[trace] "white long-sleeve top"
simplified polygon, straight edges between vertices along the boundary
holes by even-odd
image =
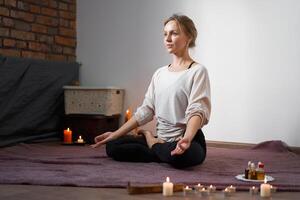
[[[191,68],[177,72],[170,71],[169,66],[164,66],[158,69],[154,74],[145,96],[143,103],[137,110],[134,115],[137,122],[140,126],[152,121],[153,117],[156,116],[157,122],[156,129],[156,133],[159,139],[169,142],[175,141],[178,137],[182,137],[186,128],[186,124],[191,117],[197,115],[201,118],[202,124],[199,125],[201,127],[208,123],[211,111],[210,90],[210,86],[208,74],[206,69],[203,65],[196,63]]]

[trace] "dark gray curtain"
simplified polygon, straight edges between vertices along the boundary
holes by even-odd
[[[78,80],[79,64],[75,62],[60,62],[20,58],[6,57],[0,55],[0,147],[15,144],[19,142],[23,142],[58,136],[61,130],[64,112],[64,104],[63,85],[69,85]]]

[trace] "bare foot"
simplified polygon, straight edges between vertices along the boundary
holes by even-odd
[[[130,132],[126,134],[134,137],[141,137],[141,135],[136,134],[138,133],[133,132]]]
[[[164,141],[158,138],[155,138],[152,133],[151,131],[143,130],[139,130],[138,134],[143,134],[145,136],[147,144],[149,148],[152,148],[153,145],[157,143],[164,143]]]

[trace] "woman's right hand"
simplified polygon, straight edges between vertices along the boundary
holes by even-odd
[[[110,141],[118,138],[126,134],[138,126],[137,122],[133,116],[132,118],[131,118],[117,130],[113,132],[106,132],[102,134],[97,136],[94,140],[95,140],[95,144],[94,144],[90,146],[95,148],[100,146]]]
[[[95,144],[91,145],[91,147],[96,148],[116,138],[114,132],[106,132],[100,135],[96,136],[94,140],[95,140]]]

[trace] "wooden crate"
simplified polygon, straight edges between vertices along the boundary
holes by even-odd
[[[123,110],[124,89],[116,88],[101,88],[93,87],[71,86],[64,86],[65,108],[65,114],[97,114],[109,116],[112,115],[121,114]]]

